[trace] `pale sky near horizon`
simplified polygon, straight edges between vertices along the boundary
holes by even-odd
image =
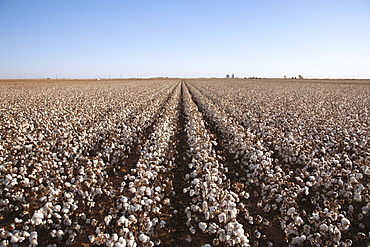
[[[0,0],[0,78],[95,78],[168,77],[221,77],[233,73],[238,77],[277,77],[302,75],[307,78],[370,78],[370,0],[300,0],[220,1],[214,0],[162,1],[145,0],[129,1],[65,0],[61,1],[39,0]]]

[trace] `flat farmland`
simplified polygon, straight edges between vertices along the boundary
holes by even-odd
[[[370,246],[370,80],[188,79],[149,79],[145,80],[0,80],[0,246],[109,246],[113,247],[160,246]]]

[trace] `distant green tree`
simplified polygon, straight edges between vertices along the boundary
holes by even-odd
[[[304,79],[302,75],[298,75],[298,79]]]

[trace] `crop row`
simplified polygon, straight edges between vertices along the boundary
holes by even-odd
[[[203,94],[194,90],[210,118],[219,128],[227,142],[237,144],[237,148],[227,144],[225,148],[235,155],[235,163],[240,164],[248,179],[245,185],[258,191],[261,200],[254,202],[265,212],[261,215],[267,218],[273,215],[279,220],[281,227],[290,243],[317,245],[349,245],[353,242],[368,241],[369,196],[369,124],[368,87],[345,85],[356,92],[349,93],[335,85],[303,85],[305,90],[294,85],[286,84],[254,86],[252,91],[265,86],[260,92],[250,92],[240,85],[233,90],[220,89],[221,85],[209,83],[206,86],[213,85],[213,90],[204,85],[198,86]],[[246,138],[241,145],[237,143],[238,138],[228,134],[228,129],[240,128],[244,126],[244,133],[236,131]],[[223,126],[223,119],[233,120]],[[242,146],[250,140],[247,150]],[[250,150],[250,147],[257,148],[257,152]],[[249,99],[258,95],[259,99]],[[267,95],[262,94],[270,91]]]

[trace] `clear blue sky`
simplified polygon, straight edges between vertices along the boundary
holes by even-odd
[[[271,77],[296,76],[301,73],[304,77],[329,78],[370,78],[370,0],[256,0],[224,1],[212,0],[164,1],[158,0],[102,1],[63,0],[59,1],[43,0],[0,0],[0,78],[31,78],[46,77],[71,78],[122,77],[155,77],[159,76],[178,77],[224,77],[227,73],[242,77],[248,76]]]

